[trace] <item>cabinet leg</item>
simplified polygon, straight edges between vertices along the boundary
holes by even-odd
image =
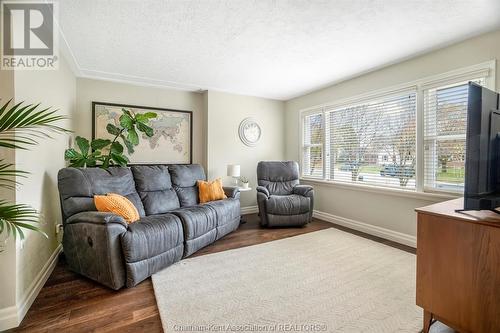
[[[429,333],[430,327],[432,323],[433,317],[431,312],[424,310],[423,315],[423,333]]]

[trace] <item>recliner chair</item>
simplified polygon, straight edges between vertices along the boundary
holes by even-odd
[[[299,167],[297,162],[293,161],[260,161],[257,167],[257,177],[258,181],[257,192],[257,199],[261,224],[263,226],[273,227],[294,226],[302,226],[311,222],[313,210],[314,192],[312,186],[299,184]]]

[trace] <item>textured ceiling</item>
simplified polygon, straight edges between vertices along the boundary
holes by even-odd
[[[124,81],[190,90],[215,90],[280,99],[288,99],[326,85],[414,55],[500,27],[500,0],[351,0],[347,1],[263,0],[210,0],[186,1],[60,0],[60,26],[80,76]]]

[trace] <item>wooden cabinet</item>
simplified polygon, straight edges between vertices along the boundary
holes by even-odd
[[[500,332],[500,215],[488,211],[460,213],[454,211],[464,206],[461,198],[417,209],[418,220],[417,233],[417,270],[416,303],[424,309],[424,333],[428,332],[431,321],[435,319],[440,321],[460,332],[496,333]]]

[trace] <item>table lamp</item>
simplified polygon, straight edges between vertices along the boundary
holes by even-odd
[[[230,164],[228,165],[227,166],[227,176],[233,177],[236,187],[238,184],[238,179],[240,176],[240,165]]]

